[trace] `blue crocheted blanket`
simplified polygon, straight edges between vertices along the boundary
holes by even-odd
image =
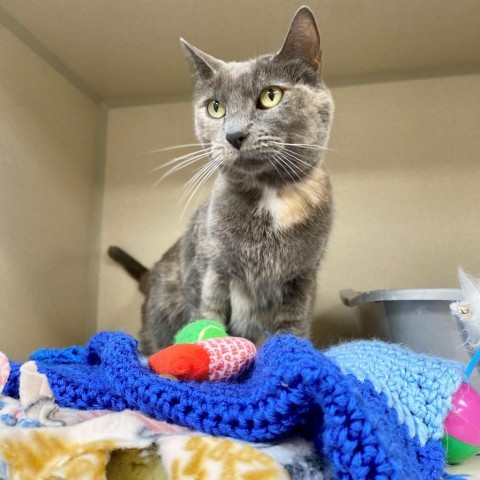
[[[227,436],[250,441],[267,441],[299,433],[314,440],[317,449],[328,459],[337,478],[356,480],[418,479],[431,480],[442,478],[445,459],[441,441],[443,433],[442,423],[450,406],[451,397],[462,381],[462,366],[457,363],[416,354],[396,346],[377,342],[362,341],[343,344],[324,353],[318,351],[307,341],[288,335],[272,336],[259,352],[254,366],[235,382],[179,382],[159,377],[140,362],[135,339],[120,332],[101,332],[93,337],[86,347],[73,347],[61,350],[41,350],[32,355],[42,373],[46,374],[58,404],[65,407],[114,410],[135,409],[160,419],[183,425],[217,436]],[[11,363],[12,372],[4,391],[5,395],[18,396],[19,364]]]

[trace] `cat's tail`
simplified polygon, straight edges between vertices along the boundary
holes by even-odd
[[[140,281],[144,275],[148,272],[148,269],[140,263],[119,247],[115,246],[110,246],[108,250],[108,255],[114,260],[122,266],[135,280]]]

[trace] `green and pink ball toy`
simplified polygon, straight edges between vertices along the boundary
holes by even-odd
[[[480,359],[480,349],[475,353],[467,367],[464,374],[465,379],[459,388],[452,397],[452,408],[449,412],[444,422],[444,426],[445,434],[443,438],[443,444],[446,451],[447,463],[454,464],[460,463],[477,454],[480,450],[480,394],[469,384],[469,378],[475,366]]]

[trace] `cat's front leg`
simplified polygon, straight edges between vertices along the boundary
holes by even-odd
[[[300,337],[309,337],[310,332],[312,309],[314,301],[316,287],[315,274],[298,277],[284,284],[283,289],[283,296],[281,305],[274,318],[274,326],[275,332],[291,333]]]
[[[203,279],[200,309],[201,316],[206,319],[219,321],[223,324],[226,324],[230,308],[229,289],[229,282],[226,274],[218,272],[215,268],[210,266],[208,267]]]

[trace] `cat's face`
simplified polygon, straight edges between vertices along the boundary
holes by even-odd
[[[333,113],[333,101],[330,93],[321,80],[320,69],[320,40],[314,18],[309,9],[303,8],[294,17],[284,45],[278,54],[264,56],[245,62],[223,62],[201,52],[185,42],[186,48],[192,58],[196,76],[195,89],[195,122],[197,136],[202,143],[211,148],[212,161],[218,161],[223,172],[233,178],[261,178],[272,183],[276,181],[295,181],[305,176],[322,158],[322,148],[327,144]]]

